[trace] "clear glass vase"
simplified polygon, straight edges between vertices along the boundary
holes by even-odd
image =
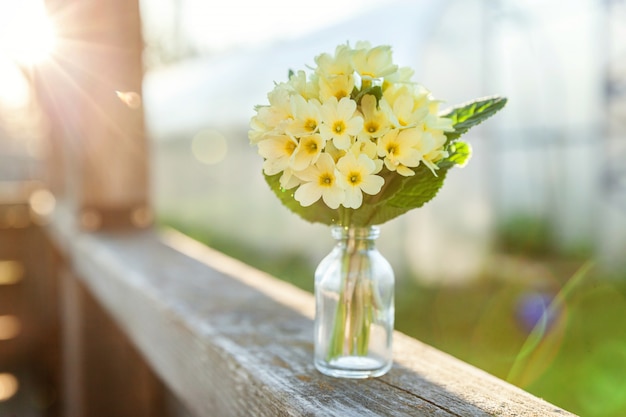
[[[332,235],[336,240],[336,244],[331,253],[322,260],[315,272],[315,291],[316,305],[315,328],[315,366],[320,372],[334,377],[355,378],[364,378],[380,376],[386,373],[392,366],[392,339],[394,323],[394,274],[391,266],[375,247],[375,240],[379,235],[379,227],[347,227],[332,227]]]

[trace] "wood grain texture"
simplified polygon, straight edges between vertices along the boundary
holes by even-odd
[[[74,269],[94,295],[110,312],[154,369],[185,406],[197,416],[458,416],[565,416],[570,414],[523,391],[420,342],[399,333],[394,334],[395,365],[385,377],[365,380],[340,380],[321,375],[313,368],[313,297],[309,294],[181,236],[170,235],[164,239],[152,231],[87,234],[72,232],[52,224],[52,233],[72,259]]]
[[[60,299],[64,312],[62,332],[63,372],[63,382],[60,390],[63,394],[62,409],[58,414],[67,417],[113,417],[170,417],[167,407],[167,391],[159,379],[155,377],[151,367],[144,361],[142,356],[110,317],[79,280],[66,271],[60,271],[62,294]]]

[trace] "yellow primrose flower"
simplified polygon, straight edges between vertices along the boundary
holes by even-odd
[[[278,86],[268,94],[268,99],[270,106],[270,114],[267,116],[271,116],[270,122],[272,126],[276,126],[286,119],[292,118],[292,114],[290,100],[290,92],[283,86]]]
[[[446,138],[444,134],[436,134],[434,135],[429,132],[423,132],[419,137],[415,148],[421,155],[421,160],[430,170],[436,176],[436,170],[439,169],[436,164],[436,162],[449,155],[444,149]]]
[[[332,157],[335,163],[343,156],[345,155],[347,151],[345,150],[340,150],[335,147],[332,141],[326,141],[325,143],[324,152]]]
[[[362,129],[363,119],[357,111],[357,103],[349,98],[345,97],[339,101],[334,97],[332,97],[322,104],[322,123],[319,129],[323,138],[328,141],[332,140],[336,148],[340,150],[347,150],[352,144],[352,140]]]
[[[398,66],[392,63],[392,51],[390,46],[383,45],[372,48],[366,43],[361,44],[357,44],[357,48],[352,57],[352,61],[355,69],[363,79],[368,80],[390,76],[398,70]],[[362,45],[362,49],[358,47]]]
[[[319,96],[319,89],[316,83],[312,82],[308,82],[306,74],[303,70],[299,70],[291,76],[286,86],[294,93],[303,97],[308,100]]]
[[[419,139],[422,132],[414,128],[400,131],[396,129],[392,130],[378,140],[378,155],[384,158],[385,167],[391,171],[395,171],[404,176],[409,176],[414,175],[414,171],[409,168],[419,166],[419,164],[422,156],[415,147],[419,144]]]
[[[332,76],[324,77],[319,79],[319,95],[321,100],[325,101],[331,97],[335,97],[338,101],[345,97],[350,97],[350,95],[355,86],[355,81],[353,75],[330,75]]]
[[[257,107],[257,115],[253,117],[251,125],[252,129],[249,133],[249,138],[251,143],[255,144],[262,140],[266,134],[271,134],[282,133],[283,126],[288,123],[293,117],[291,108],[289,91],[285,87],[278,86],[268,94],[269,106],[261,106]]]
[[[265,139],[258,143],[258,152],[265,160],[263,164],[263,170],[268,175],[273,175],[282,171],[288,167],[291,158],[297,148],[298,144],[291,136],[282,134],[284,135],[275,135]]]
[[[452,120],[448,118],[440,117],[436,114],[431,113],[424,118],[424,129],[428,131],[435,132],[449,132],[454,131],[452,124]]]
[[[363,128],[359,135],[359,139],[375,139],[387,133],[391,128],[389,119],[389,115],[391,112],[388,105],[385,101],[381,101],[379,108],[377,108],[377,100],[375,96],[367,94],[361,100],[361,111],[364,117]]]
[[[383,160],[378,157],[377,144],[373,141],[369,139],[357,139],[348,152],[352,153],[358,158],[361,154],[365,155],[374,162],[375,168],[372,173],[376,174],[380,172],[384,165]]]
[[[357,139],[348,151],[352,153],[356,156],[363,154],[367,156],[371,159],[376,159],[378,155],[377,154],[377,146],[375,142],[369,139],[361,139],[357,138]]]
[[[383,90],[385,90],[389,87],[395,84],[401,84],[412,83],[411,80],[414,75],[414,70],[409,67],[400,67],[397,71],[384,77]]]
[[[298,177],[305,182],[299,186],[293,197],[304,207],[312,205],[321,198],[328,207],[336,210],[343,201],[345,196],[345,192],[339,185],[337,181],[337,170],[334,161],[330,155],[326,154],[321,154],[316,163],[305,170],[297,173]]]
[[[312,99],[308,101],[303,97],[299,95],[293,95],[291,98],[291,104],[293,119],[286,128],[286,132],[291,135],[298,137],[306,135],[310,135],[317,132],[321,119],[321,103],[316,99]]]
[[[429,105],[427,91],[422,91],[421,89],[409,84],[400,84],[400,85],[389,88],[383,93],[383,97],[392,110],[391,114],[392,124],[398,127],[413,127],[419,125],[429,113]]]
[[[290,116],[285,113],[281,107],[265,106],[257,108],[257,115],[253,117],[250,125],[251,129],[248,134],[251,143],[256,144],[263,140],[267,135],[271,134],[280,133],[281,127],[285,125],[287,120],[290,120]],[[286,119],[282,117],[286,115]]]
[[[315,163],[324,148],[325,142],[321,135],[317,134],[312,134],[314,135],[305,136],[301,138],[291,158],[291,168],[297,171],[301,171],[309,167],[313,163]]]
[[[337,46],[334,56],[327,53],[320,54],[315,59],[317,66],[316,73],[323,76],[334,75],[348,75],[353,73],[354,69],[352,65],[352,57],[353,51],[347,44]]]
[[[287,190],[298,186],[303,183],[301,179],[296,176],[294,172],[291,168],[287,167],[284,170],[279,181],[280,185],[283,190]]]
[[[270,129],[270,127],[264,122],[264,118],[258,114],[266,111],[267,107],[258,107],[257,110],[257,115],[251,118],[250,124],[250,128],[251,128],[248,132],[248,137],[251,144],[257,144],[263,139]]]
[[[374,195],[380,191],[384,183],[384,179],[378,175],[374,175],[376,168],[374,161],[364,154],[360,154],[357,158],[354,154],[349,152],[337,162],[337,169],[340,173],[339,182],[345,190],[345,198],[342,204],[344,207],[356,209],[362,205],[363,197],[363,193]]]

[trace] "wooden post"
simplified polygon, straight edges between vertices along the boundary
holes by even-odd
[[[141,94],[143,71],[141,61],[143,47],[138,0],[99,0],[93,1],[47,0],[48,11],[57,29],[58,37],[57,48],[50,60],[37,67],[35,76],[39,99],[49,118],[51,151],[54,171],[64,171],[62,186],[58,186],[75,209],[78,223],[84,231],[111,228],[147,227],[151,224],[148,190],[148,162]]]

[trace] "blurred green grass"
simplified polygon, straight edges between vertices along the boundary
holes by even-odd
[[[425,285],[404,271],[397,271],[396,302],[396,329],[453,355],[578,415],[600,417],[618,417],[626,415],[626,323],[626,272],[606,272],[593,263],[591,254],[584,250],[565,253],[551,245],[548,224],[527,218],[517,218],[501,226],[491,258],[481,274],[466,284],[451,286]],[[296,252],[276,254],[264,253],[262,249],[176,219],[161,219],[162,225],[174,228],[210,246],[310,292],[313,292],[313,274],[316,266],[305,256]]]

